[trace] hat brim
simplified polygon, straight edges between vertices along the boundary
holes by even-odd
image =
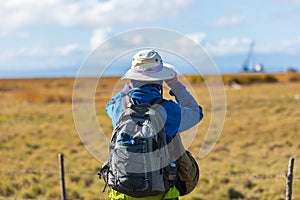
[[[125,74],[122,79],[128,79],[142,81],[155,81],[166,80],[174,78],[176,75],[176,71],[173,69],[175,69],[172,65],[165,63],[164,63],[161,71],[154,73],[144,73],[138,72],[134,69],[129,69]]]

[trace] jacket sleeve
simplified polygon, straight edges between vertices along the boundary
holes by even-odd
[[[173,121],[172,123],[173,125],[173,122],[175,127],[177,122],[178,132],[178,133],[182,132],[196,125],[203,117],[202,107],[198,105],[197,101],[194,98],[186,89],[184,85],[179,82],[175,82],[177,83],[172,86],[170,93],[171,95],[175,96],[180,112],[175,108],[177,107],[173,105],[172,112],[175,114],[180,115],[180,121],[178,118],[170,117],[168,112],[167,122],[169,120]],[[173,114],[171,113],[170,113],[171,117]]]
[[[116,125],[117,121],[119,118],[121,114],[124,110],[123,105],[122,107],[122,102],[123,92],[119,92],[116,96],[114,96],[106,106],[106,111],[109,116],[112,120],[113,129]]]

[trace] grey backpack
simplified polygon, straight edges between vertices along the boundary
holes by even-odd
[[[147,104],[136,105],[132,104],[122,113],[113,131],[110,146],[110,156],[108,161],[101,167],[99,175],[103,177],[108,186],[120,192],[133,197],[139,197],[152,196],[164,193],[174,186],[178,177],[177,173],[178,167],[177,159],[172,156],[172,145],[168,145],[166,132],[163,126],[165,122],[161,116],[161,112],[163,100],[151,105]]]

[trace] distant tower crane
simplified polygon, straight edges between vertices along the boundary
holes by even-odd
[[[253,58],[252,53],[253,55],[254,42],[251,42],[248,54],[244,63],[242,67],[243,72],[262,72],[263,70],[263,66],[264,65],[260,64],[253,65],[252,56]]]
[[[254,44],[254,42],[251,42],[249,51],[245,61],[243,65],[243,71],[245,72],[249,72],[250,69],[248,68],[250,68],[249,64],[250,65],[251,58],[253,50]]]

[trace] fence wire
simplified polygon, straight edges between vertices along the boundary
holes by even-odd
[[[285,179],[287,175],[281,174],[283,175],[276,175],[272,174],[268,175],[261,174],[241,173],[227,173],[207,172],[200,172],[200,177],[203,175],[213,177],[223,177],[238,178],[242,178],[246,177],[251,178],[262,180],[269,179]],[[36,174],[60,174],[59,170],[49,170],[29,169],[0,169],[0,173],[5,174],[19,174],[23,173]],[[96,175],[98,171],[86,170],[80,170],[82,171],[76,170],[70,170],[72,171],[65,170],[65,175],[82,174],[92,174]],[[294,175],[293,180],[300,180],[300,176],[295,176]]]
[[[57,170],[47,170],[29,169],[0,169],[0,173],[11,174],[25,173],[40,174],[58,174],[61,173]],[[75,171],[71,170],[73,171],[65,171],[65,174],[97,174],[97,171],[88,170],[84,171]]]

